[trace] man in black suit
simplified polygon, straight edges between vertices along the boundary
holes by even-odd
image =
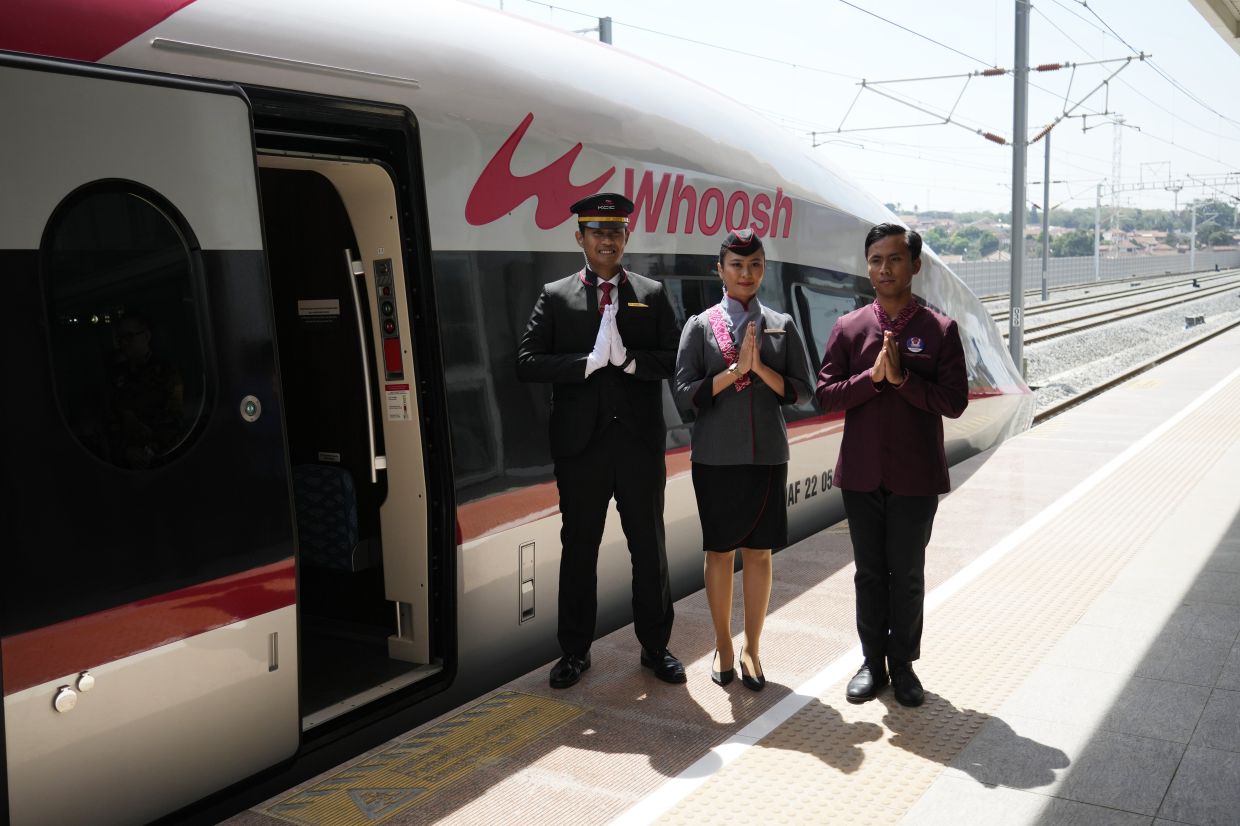
[[[684,667],[667,649],[673,618],[665,548],[663,514],[666,475],[662,383],[673,374],[679,335],[671,305],[661,283],[625,270],[621,265],[633,203],[621,195],[601,192],[570,207],[578,217],[577,242],[585,252],[586,268],[544,287],[533,310],[518,352],[518,376],[524,381],[554,383],[550,435],[562,516],[558,638],[563,655],[549,673],[552,688],[572,686],[590,666],[589,650],[594,637],[597,606],[597,558],[609,502],[614,496],[632,560],[634,629],[642,647],[640,662],[664,682],[684,683]]]

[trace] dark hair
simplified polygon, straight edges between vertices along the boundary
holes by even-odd
[[[749,256],[765,249],[760,237],[752,228],[731,231],[725,238],[720,247],[718,258],[718,263],[722,266],[727,252],[732,252],[742,256]]]
[[[869,248],[878,241],[886,237],[897,235],[905,235],[911,261],[917,261],[921,255],[922,239],[919,233],[896,224],[888,223],[880,223],[872,228],[867,234],[865,241],[865,252],[868,258]]]

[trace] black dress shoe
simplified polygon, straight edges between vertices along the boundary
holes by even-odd
[[[712,666],[711,677],[712,681],[721,686],[726,686],[732,682],[735,676],[735,667],[722,671],[718,671],[714,670],[714,663],[718,656],[718,650],[716,650],[712,662]]]
[[[582,674],[591,667],[590,656],[588,652],[583,656],[568,654],[563,655],[550,672],[550,687],[558,689],[567,688],[578,682]]]
[[[766,683],[764,674],[759,672],[756,676],[748,673],[745,666],[744,655],[744,650],[742,649],[740,660],[740,664],[742,683],[745,687],[753,691],[760,691],[765,687]],[[755,671],[760,668],[760,664],[754,660]]]
[[[642,666],[653,670],[656,677],[668,683],[686,683],[686,675],[682,663],[666,649],[655,652],[642,648],[640,660]]]
[[[875,667],[866,661],[847,685],[846,694],[847,701],[854,704],[866,702],[875,698],[879,690],[888,685],[889,679],[885,668],[880,665]]]
[[[895,698],[902,705],[909,707],[917,707],[924,703],[924,690],[910,663],[891,667],[891,679]]]

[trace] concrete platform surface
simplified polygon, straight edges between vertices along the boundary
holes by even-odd
[[[844,703],[844,684],[861,661],[853,626],[851,550],[845,525],[834,527],[775,555],[775,587],[762,644],[767,690],[755,694],[736,682],[722,689],[708,679],[714,643],[705,596],[699,592],[679,602],[671,649],[687,663],[689,684],[669,687],[641,668],[631,628],[621,629],[594,644],[592,668],[574,688],[552,691],[545,667],[230,820],[228,824],[616,823],[1197,824],[1240,824],[1240,370],[1234,370],[1240,334],[1232,331],[953,470],[955,491],[942,500],[927,561],[927,620],[918,672],[929,692],[924,707],[905,709],[889,693],[861,706]],[[736,575],[734,621],[740,649],[741,583]]]

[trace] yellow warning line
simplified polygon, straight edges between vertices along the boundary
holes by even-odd
[[[426,801],[434,793],[466,777],[479,765],[514,752],[584,712],[580,707],[550,699],[508,691],[499,693],[450,718],[394,743],[389,747],[259,810],[268,815],[301,826],[375,826]]]

